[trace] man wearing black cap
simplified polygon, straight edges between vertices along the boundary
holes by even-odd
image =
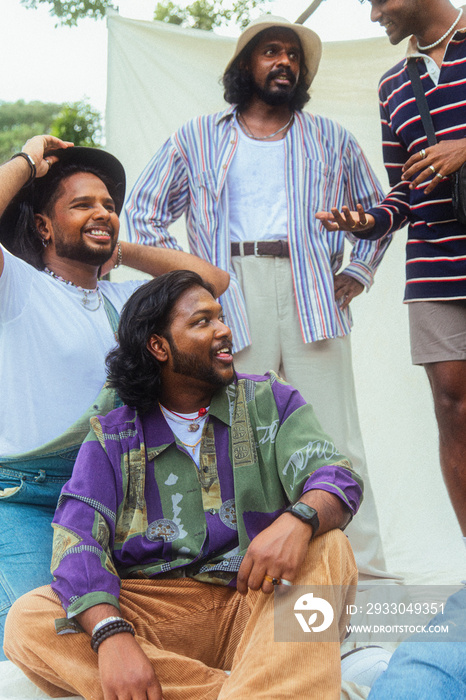
[[[0,580],[0,642],[7,609],[19,595],[50,580],[52,529],[50,525],[60,490],[70,475],[79,448],[88,431],[90,415],[106,413],[116,406],[116,395],[105,387],[105,356],[114,345],[120,309],[141,282],[132,281],[117,284],[98,280],[99,271],[104,274],[122,263],[154,276],[175,269],[191,268],[214,284],[216,295],[223,292],[228,283],[228,275],[196,257],[175,251],[164,251],[118,242],[119,214],[124,201],[125,175],[122,165],[113,155],[97,149],[79,148],[50,136],[37,136],[27,142],[22,152],[0,167],[0,383],[3,399],[0,403],[0,496],[1,517],[0,546],[2,561]]]
[[[365,481],[365,500],[360,513],[348,530],[360,573],[376,576],[384,575],[385,564],[381,550],[377,514],[368,476],[356,404],[349,335],[352,323],[349,302],[370,285],[390,239],[368,243],[346,236],[353,246],[350,263],[341,273],[345,234],[328,234],[314,217],[326,201],[377,203],[383,193],[356,140],[336,122],[301,111],[309,98],[308,90],[317,71],[321,54],[321,40],[311,29],[267,14],[249,25],[241,35],[223,77],[225,99],[231,106],[226,111],[194,119],[183,126],[161,147],[136,184],[127,204],[130,237],[139,242],[164,247],[179,247],[167,227],[185,212],[190,251],[230,272],[231,284],[221,301],[235,338],[235,363],[239,371],[261,374],[270,369],[280,373],[313,405],[322,424],[348,456]]]

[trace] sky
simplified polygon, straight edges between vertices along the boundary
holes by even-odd
[[[56,19],[50,16],[46,5],[36,10],[25,9],[18,0],[0,0],[0,101],[37,100],[48,102],[72,102],[85,99],[101,112],[105,112],[106,86],[107,37],[105,21],[81,20],[76,28],[55,27]],[[370,23],[370,2],[362,4],[357,0],[323,0],[322,4],[306,23],[320,35],[323,41],[338,41],[385,35],[384,31],[376,24]],[[114,0],[122,16],[146,20],[151,20],[156,0]],[[266,6],[272,12],[293,21],[307,8],[312,0],[275,0]],[[238,36],[239,29],[235,27],[226,32]],[[464,0],[453,0],[458,7]]]

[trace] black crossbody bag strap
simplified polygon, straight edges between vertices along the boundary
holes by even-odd
[[[407,68],[412,85],[417,105],[422,121],[427,138],[429,146],[436,145],[437,141],[431,115],[428,106],[425,94],[420,76],[416,59],[408,59],[407,64]]]

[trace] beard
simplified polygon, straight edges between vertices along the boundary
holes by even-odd
[[[289,68],[279,69],[271,71],[266,80],[264,87],[259,86],[253,79],[253,87],[255,95],[266,104],[270,106],[277,106],[286,105],[291,102],[297,87],[297,82],[295,76]],[[288,86],[279,86],[272,90],[270,87],[272,80],[283,73],[285,73],[291,84]]]
[[[186,376],[195,378],[205,382],[210,385],[218,388],[229,385],[233,380],[235,376],[233,365],[231,375],[228,377],[216,371],[211,364],[214,358],[213,352],[209,356],[210,365],[200,359],[198,355],[180,352],[171,338],[167,334],[167,339],[171,348],[173,363],[173,372]]]
[[[55,235],[55,249],[57,256],[64,258],[99,267],[106,263],[111,258],[117,243],[116,237],[112,238],[110,248],[93,248],[87,245],[85,241],[81,239],[71,242],[66,240],[64,236],[60,235]]]

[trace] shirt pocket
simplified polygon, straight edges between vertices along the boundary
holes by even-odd
[[[198,173],[197,177],[196,218],[202,231],[208,232],[212,230],[216,225],[218,214],[217,183],[217,177],[214,170],[208,170]]]
[[[315,225],[315,213],[319,211],[330,211],[331,207],[338,206],[338,193],[337,189],[338,181],[338,173],[341,167],[341,163],[335,162],[333,165],[316,159],[312,159],[306,158],[304,168],[304,199],[305,211],[309,212],[309,219],[311,224]]]

